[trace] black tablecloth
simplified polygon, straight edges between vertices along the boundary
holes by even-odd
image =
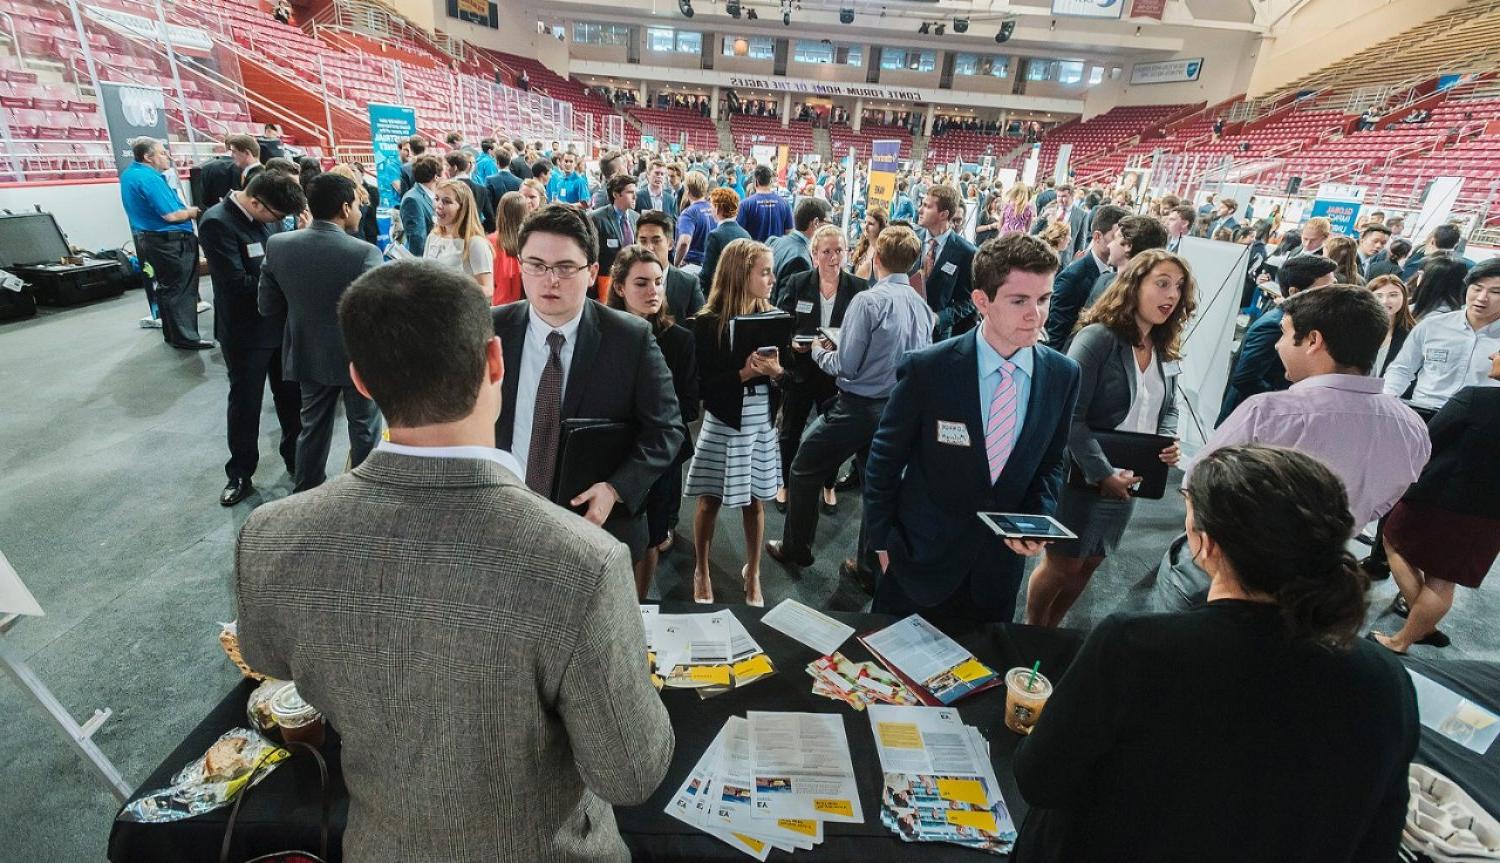
[[[636,861],[741,861],[745,854],[666,815],[663,809],[729,716],[759,710],[842,713],[859,784],[865,824],[826,824],[824,842],[812,851],[798,851],[796,859],[854,861],[904,860],[916,855],[925,860],[994,860],[994,856],[949,845],[904,843],[879,824],[881,773],[867,715],[811,692],[812,679],[803,669],[819,653],[761,623],[762,610],[735,605],[734,612],[774,662],[778,673],[704,701],[692,690],[666,690],[662,695],[677,737],[670,769],[653,797],[643,805],[615,809],[620,830]],[[280,765],[245,799],[235,833],[235,860],[294,846],[316,851],[319,803],[316,767],[303,755]],[[111,863],[216,860],[229,810],[225,808],[182,821],[156,825],[115,820],[108,845]],[[1012,625],[977,626],[933,621],[988,665],[1000,671],[1040,660],[1044,672],[1056,681],[1082,644],[1082,633]],[[208,748],[227,729],[246,726],[245,703],[254,684],[246,681],[235,687],[143,783],[132,798],[168,785],[173,774]],[[965,722],[979,728],[990,743],[1001,790],[1018,824],[1026,809],[1012,778],[1009,759],[1019,738],[1003,727],[1004,690],[998,687],[963,700],[957,707]],[[330,734],[325,749],[335,795],[330,860],[341,860],[339,845],[349,806],[339,767],[337,734]],[[895,621],[884,615],[832,614],[863,635]],[[840,650],[855,662],[873,658],[852,636]],[[662,613],[696,613],[715,607],[663,602]],[[772,859],[785,859],[785,853],[772,851]]]
[[[903,843],[879,824],[881,773],[867,715],[811,693],[811,679],[802,669],[817,652],[760,623],[761,610],[737,606],[734,611],[775,663],[777,674],[704,701],[690,690],[663,692],[676,734],[676,747],[668,774],[647,804],[615,809],[619,827],[636,860],[744,861],[740,852],[664,814],[664,807],[728,717],[756,709],[842,713],[859,784],[865,824],[827,824],[824,842],[812,851],[798,851],[796,859],[858,861],[921,859],[978,861],[995,857],[953,846]],[[245,800],[236,832],[234,860],[292,847],[316,850],[319,802],[316,769],[306,757],[297,757],[277,767]],[[1044,671],[1056,682],[1083,641],[1081,633],[1011,625],[976,626],[933,621],[985,663],[1000,671],[1040,660]],[[110,862],[210,861],[216,859],[228,812],[227,808],[168,825],[115,821],[108,846]],[[1483,758],[1424,727],[1417,760],[1453,778],[1490,813],[1500,813],[1500,745]],[[978,727],[989,742],[1002,793],[1018,825],[1027,808],[1014,784],[1010,760],[1019,738],[1002,727],[1004,690],[996,688],[961,701],[957,708],[966,723]],[[133,798],[169,784],[172,774],[203,753],[224,730],[246,726],[245,703],[253,683],[237,685],[140,786]],[[1491,709],[1500,707],[1500,665],[1473,661],[1435,662],[1408,657],[1407,666]],[[330,860],[341,860],[339,844],[349,805],[339,766],[337,734],[325,746],[335,801]],[[833,614],[864,634],[894,621],[886,616]],[[872,658],[853,637],[841,649],[855,661]],[[713,607],[664,602],[663,613],[701,612]],[[786,859],[784,853],[772,851],[772,859]]]

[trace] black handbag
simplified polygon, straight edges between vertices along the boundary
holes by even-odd
[[[332,800],[330,792],[326,762],[320,752],[313,746],[300,742],[293,742],[287,745],[294,757],[298,749],[304,750],[310,754],[318,766],[320,779],[321,804],[320,825],[320,850],[318,854],[304,851],[290,850],[264,854],[248,859],[243,863],[326,863],[330,827]],[[257,764],[250,777],[236,798],[228,818],[218,863],[229,863],[235,823],[242,803],[254,786],[257,775],[264,762]]]

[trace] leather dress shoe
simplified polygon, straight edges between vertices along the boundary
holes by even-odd
[[[1366,557],[1360,561],[1360,565],[1363,570],[1372,581],[1376,581],[1383,580],[1390,577],[1390,570],[1388,564],[1372,557]]]
[[[221,494],[220,500],[221,506],[230,507],[242,501],[255,490],[249,478],[236,478],[229,481]]]
[[[766,551],[768,555],[784,566],[794,568],[811,566],[814,562],[814,558],[809,554],[804,557],[795,559],[784,549],[783,542],[778,540],[774,540],[766,542]]]
[[[214,343],[209,340],[190,340],[192,341],[168,343],[173,347],[184,350],[206,350],[214,348]]]
[[[873,573],[860,569],[854,559],[850,558],[840,563],[839,572],[841,578],[848,578],[854,580],[865,593],[873,596],[876,585]]]

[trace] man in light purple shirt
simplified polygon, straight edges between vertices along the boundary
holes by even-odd
[[[1351,286],[1332,286],[1303,292],[1285,301],[1277,351],[1293,384],[1289,390],[1258,394],[1239,406],[1194,457],[1194,461],[1219,448],[1242,443],[1289,447],[1318,458],[1344,482],[1356,531],[1389,511],[1423,469],[1432,451],[1426,428],[1417,414],[1396,397],[1382,393],[1382,380],[1367,376],[1387,330],[1386,313],[1368,290]],[[1183,552],[1182,538],[1172,544],[1159,569],[1153,599],[1157,608],[1176,610],[1202,603],[1210,580]],[[1191,484],[1192,462],[1185,467],[1185,485]]]

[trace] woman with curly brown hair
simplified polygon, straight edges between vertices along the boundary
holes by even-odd
[[[1067,353],[1081,366],[1079,393],[1069,437],[1072,479],[1062,488],[1055,517],[1078,535],[1078,539],[1049,545],[1044,560],[1032,574],[1027,599],[1027,623],[1057,627],[1106,556],[1117,547],[1134,509],[1133,490],[1140,477],[1111,465],[1093,434],[1096,429],[1177,436],[1176,378],[1183,327],[1195,309],[1195,284],[1186,262],[1166,250],[1151,249],[1134,256],[1096,302],[1084,314]],[[1160,460],[1169,465],[1177,464],[1180,453],[1176,442],[1160,450]]]
[[[883,209],[874,209],[866,213],[860,238],[850,259],[851,265],[851,273],[861,279],[872,280],[875,244],[879,234],[889,225],[889,217]]]

